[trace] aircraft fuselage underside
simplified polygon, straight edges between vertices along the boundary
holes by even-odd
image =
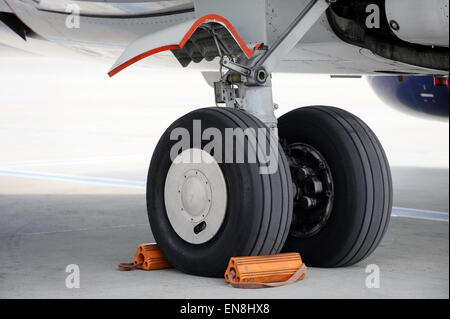
[[[14,13],[30,31],[27,42],[19,41],[9,28],[0,23],[1,43],[29,52],[45,55],[76,55],[96,58],[103,57],[113,59],[117,57],[130,42],[145,36],[197,18],[204,13],[194,12],[194,1],[158,1],[134,3],[128,6],[122,1],[106,1],[96,2],[74,1],[70,2],[79,5],[77,12],[60,1],[0,0],[0,11]],[[354,20],[348,18],[338,1],[328,12],[323,14],[300,42],[287,55],[283,57],[275,71],[279,72],[302,73],[346,74],[351,75],[388,73],[393,74],[448,74],[448,56],[446,69],[427,68],[422,65],[435,65],[431,63],[420,63],[424,55],[428,59],[434,55],[425,47],[396,38],[392,31],[383,29],[383,24],[379,33],[368,29],[366,38],[373,39],[366,44],[363,39],[347,39],[341,33],[341,27],[350,27],[347,21],[352,21],[357,26],[368,17],[369,13],[363,12],[350,15]],[[226,16],[250,46],[260,38],[269,46],[277,40],[304,7],[308,1],[304,0],[252,0],[239,2],[229,1],[224,2],[231,12],[239,12],[246,17],[246,26],[235,22],[233,17]],[[172,54],[165,53],[143,61],[146,66],[161,65],[177,68],[178,64],[173,58]],[[377,52],[372,44],[383,38],[386,33],[396,41],[384,45],[392,45],[388,55],[383,52]],[[217,63],[204,61],[190,66],[202,70],[216,70]],[[440,21],[436,21],[429,32],[446,34]],[[436,10],[448,19],[448,8],[431,8],[437,1],[433,0],[429,5],[429,10]],[[80,12],[79,27],[71,27],[71,14]],[[374,0],[375,4],[380,3],[380,16],[384,17],[384,1]],[[340,0],[351,8],[356,7],[351,0]],[[352,25],[348,32],[361,33]],[[410,55],[414,56],[402,62],[402,57]],[[437,51],[435,60],[443,60]],[[57,45],[41,43],[45,40]]]

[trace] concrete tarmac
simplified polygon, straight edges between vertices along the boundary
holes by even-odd
[[[121,188],[52,181],[30,180],[16,177],[8,178],[2,177],[2,183],[6,182],[17,190],[37,188],[46,194],[1,195],[0,200],[1,215],[0,220],[0,298],[226,298],[438,298],[449,298],[448,255],[449,251],[448,222],[420,220],[397,217],[393,218],[388,232],[381,245],[372,256],[355,266],[338,269],[324,269],[310,268],[306,279],[296,284],[278,289],[250,291],[236,290],[226,285],[224,280],[189,276],[175,270],[120,272],[116,270],[117,263],[131,261],[138,243],[153,241],[146,217],[144,192],[129,191]],[[80,269],[80,289],[66,289],[65,280],[68,275],[65,271],[68,264],[77,264]],[[366,266],[376,264],[380,269],[380,289],[370,289],[366,288]]]
[[[147,218],[145,203],[145,182],[148,165],[155,144],[166,127],[178,117],[194,108],[181,105],[207,105],[203,97],[191,96],[188,104],[182,96],[174,95],[174,107],[163,105],[150,107],[137,103],[133,97],[116,104],[105,94],[105,104],[94,92],[93,78],[85,77],[83,81],[63,78],[72,84],[68,90],[55,75],[59,70],[38,78],[10,77],[8,81],[0,79],[1,110],[0,123],[0,298],[301,298],[449,298],[449,275],[448,124],[417,120],[395,113],[375,99],[363,84],[352,100],[340,95],[347,82],[337,82],[327,98],[339,101],[336,105],[349,103],[349,107],[372,126],[384,144],[393,168],[395,206],[414,210],[394,210],[394,214],[414,213],[415,218],[393,217],[385,239],[372,256],[355,266],[337,269],[310,268],[304,281],[282,288],[263,290],[236,290],[226,285],[224,280],[190,276],[173,269],[150,272],[118,272],[117,263],[131,261],[138,244],[153,241]],[[66,287],[66,266],[77,264],[80,270],[80,288],[70,289]],[[369,265],[376,265],[380,271],[380,288],[368,288],[366,283]],[[155,100],[162,103],[167,94],[151,88]],[[203,87],[195,74],[190,85]],[[160,77],[161,85],[169,85],[171,77]],[[18,85],[29,89],[28,94],[19,95]],[[329,80],[321,78],[316,87],[317,91]],[[133,81],[144,88],[138,75],[134,74]],[[355,100],[366,107],[361,109],[351,102]],[[292,83],[285,76],[278,83]],[[284,105],[291,105],[289,99],[283,98]],[[427,139],[429,143],[416,142],[420,138]],[[73,91],[81,93],[69,99]],[[309,105],[307,96],[301,105]],[[370,99],[370,106],[361,102]],[[316,104],[331,104],[324,100]],[[118,88],[113,86],[109,94]]]

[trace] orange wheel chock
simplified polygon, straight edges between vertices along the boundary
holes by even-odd
[[[225,280],[236,288],[252,289],[263,288],[278,287],[290,284],[303,279],[306,275],[306,267],[302,261],[301,256],[297,253],[286,253],[282,254],[268,256],[238,257],[231,258],[227,269],[225,273]]]
[[[162,253],[158,248],[157,244],[142,244],[138,246],[138,247],[133,263],[122,263],[118,265],[119,270],[123,271],[127,271],[136,269],[147,270],[145,271],[162,269],[173,268],[172,267],[165,258]]]

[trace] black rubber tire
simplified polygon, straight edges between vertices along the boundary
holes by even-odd
[[[355,116],[343,110],[331,107],[320,106],[297,109],[279,118],[279,138],[289,144],[296,143],[302,143],[312,146],[322,154],[330,167],[334,183],[335,195],[332,211],[330,217],[325,226],[319,233],[309,238],[300,238],[289,235],[283,250],[300,252],[307,265],[319,267],[336,267],[349,266],[357,263],[367,257],[376,249],[383,237],[388,227],[392,208],[393,192],[390,168],[386,155],[378,139],[369,127],[361,120]]]
[[[174,128],[184,128],[191,132],[191,148],[192,146],[193,120],[201,120],[202,130],[213,127],[220,130],[224,136],[225,128],[252,128],[256,130],[260,128],[268,129],[262,122],[247,113],[238,110],[222,108],[207,108],[194,111],[184,116],[171,125],[161,138],[154,152],[148,175],[147,190],[147,205],[150,224],[155,239],[166,258],[175,268],[190,274],[211,277],[222,277],[228,264],[230,257],[274,254],[280,252],[287,237],[291,223],[293,198],[290,171],[284,152],[277,140],[274,152],[278,152],[278,168],[274,174],[261,176],[259,161],[255,163],[233,164],[219,163],[227,184],[227,209],[225,219],[219,232],[209,241],[200,245],[190,244],[177,235],[170,223],[167,216],[164,199],[165,178],[172,163],[170,159],[170,149],[177,141],[170,141],[170,134]],[[257,143],[268,143],[270,136],[264,140]],[[210,141],[203,141],[202,149]]]

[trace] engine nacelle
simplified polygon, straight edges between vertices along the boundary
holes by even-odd
[[[368,77],[369,83],[379,98],[388,105],[393,107],[400,111],[414,115],[424,117],[430,117],[438,119],[448,120],[449,114],[449,90],[447,86],[436,86],[434,82],[433,76],[407,76],[403,77],[391,76]]]

